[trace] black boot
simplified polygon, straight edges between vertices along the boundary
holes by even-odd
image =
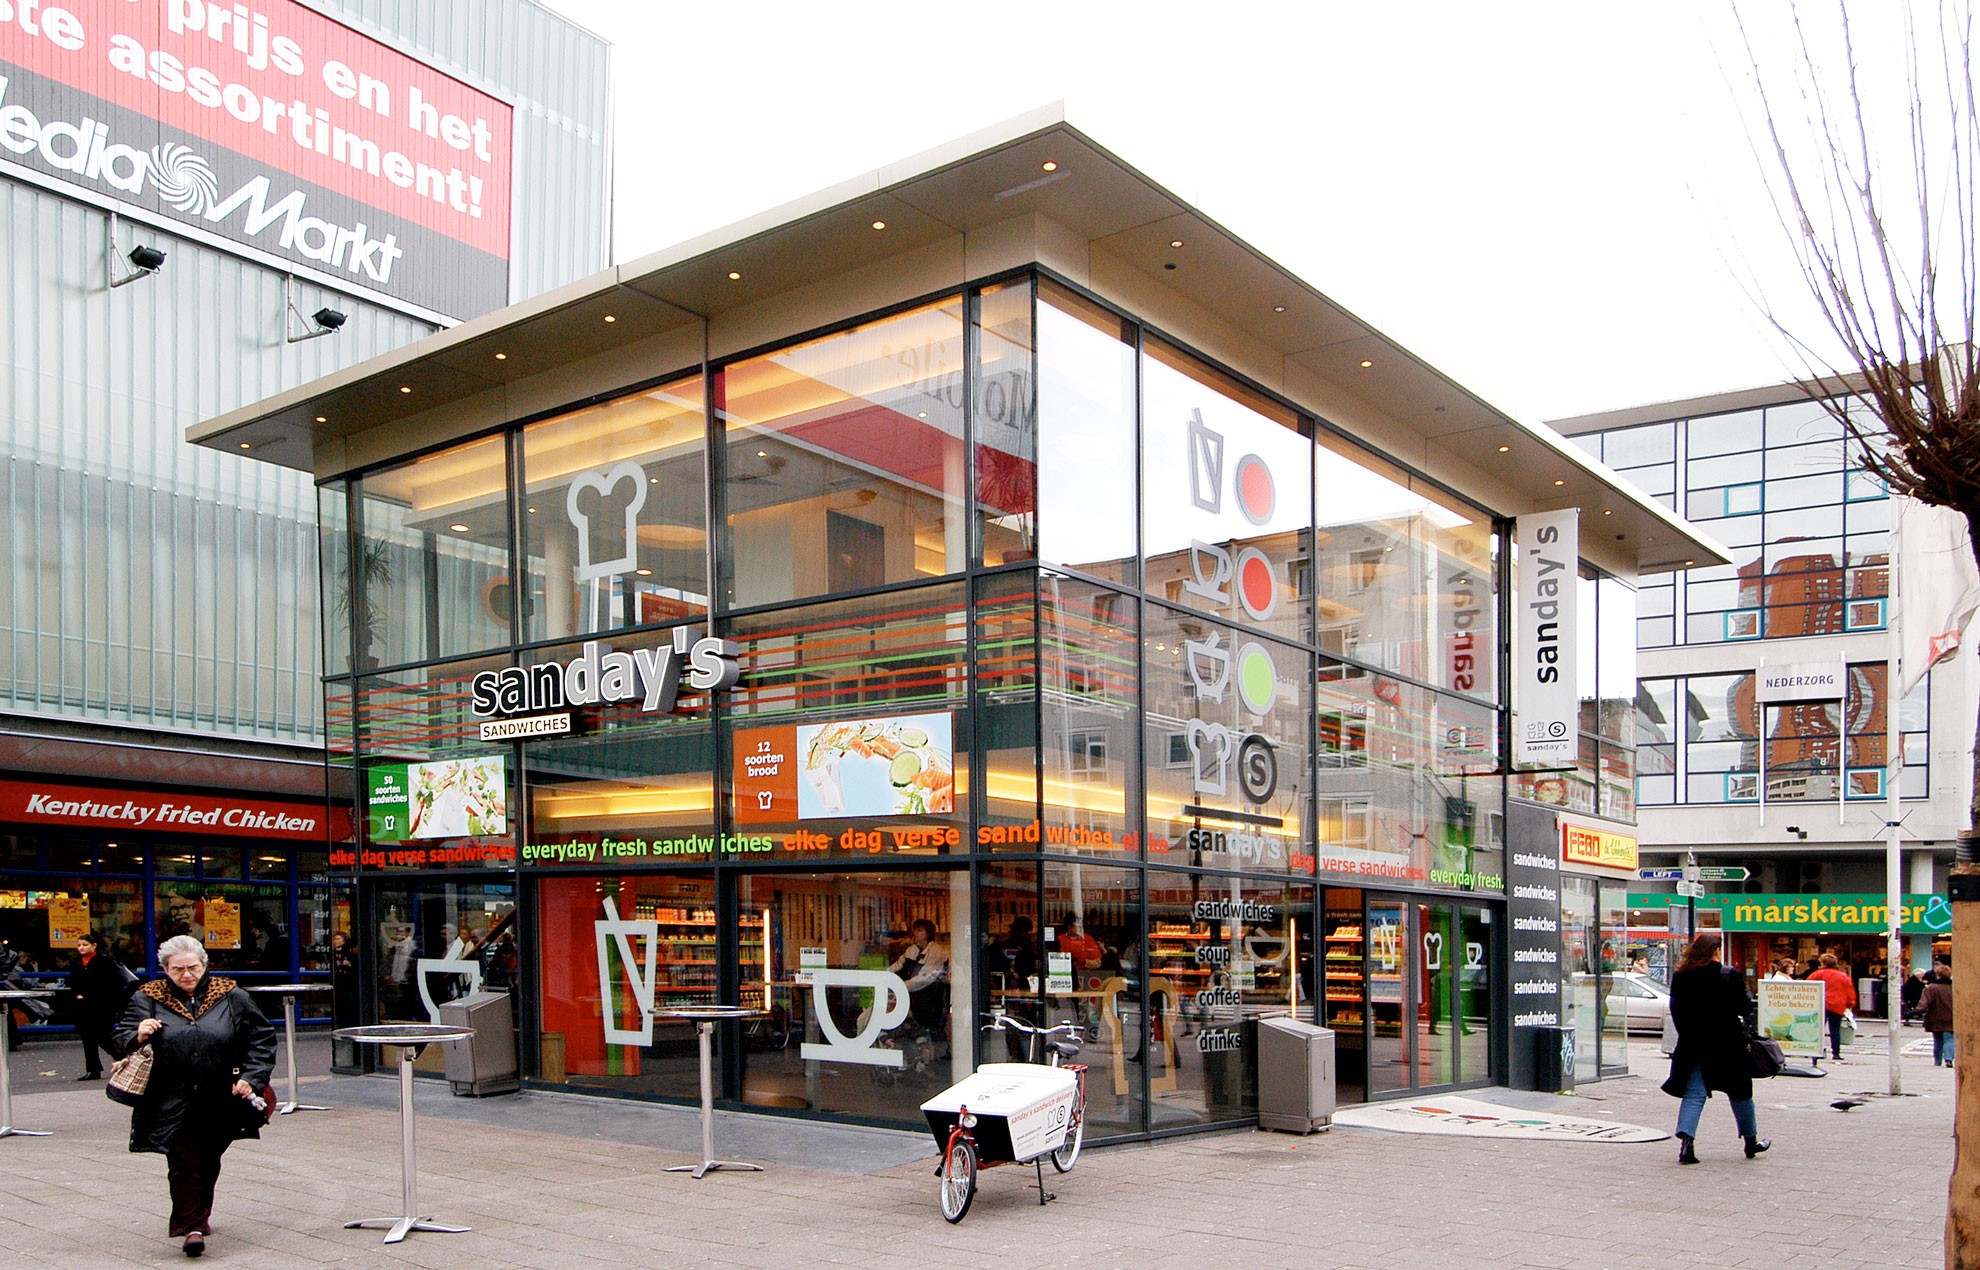
[[[1699,1158],[1695,1152],[1693,1135],[1680,1132],[1676,1134],[1681,1144],[1678,1162],[1683,1165],[1699,1164]]]
[[[1745,1157],[1750,1159],[1770,1149],[1771,1141],[1753,1136],[1746,1136],[1744,1140]]]

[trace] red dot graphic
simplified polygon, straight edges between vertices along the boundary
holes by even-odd
[[[1275,599],[1275,581],[1270,563],[1260,555],[1251,555],[1242,562],[1239,583],[1242,599],[1248,609],[1255,613],[1267,613],[1273,608]]]
[[[1276,501],[1275,486],[1269,469],[1258,455],[1247,455],[1239,461],[1236,473],[1235,488],[1242,512],[1255,524],[1263,524],[1272,517]]]

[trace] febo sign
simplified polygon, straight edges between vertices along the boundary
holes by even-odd
[[[36,176],[76,186],[96,200],[162,217],[280,258],[336,284],[381,292],[451,317],[468,317],[507,303],[512,155],[512,107],[292,0],[56,0],[0,0],[0,158]]]
[[[1572,767],[1578,754],[1575,660],[1578,639],[1577,614],[1578,510],[1518,516],[1514,538],[1519,552],[1514,632],[1516,733],[1514,763],[1527,766]]]

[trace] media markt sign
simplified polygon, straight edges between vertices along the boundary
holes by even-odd
[[[480,738],[487,741],[569,732],[571,707],[637,702],[642,711],[664,713],[675,711],[681,684],[697,692],[711,693],[731,687],[739,678],[738,649],[733,641],[710,637],[694,639],[688,627],[674,628],[670,643],[624,651],[602,651],[599,640],[585,641],[578,656],[567,662],[481,671],[471,681],[470,713],[481,721]]]

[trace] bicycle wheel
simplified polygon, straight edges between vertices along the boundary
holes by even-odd
[[[1072,1170],[1079,1156],[1083,1142],[1083,1106],[1076,1110],[1074,1120],[1063,1143],[1051,1153],[1051,1161],[1056,1171],[1063,1174]]]
[[[942,1215],[951,1224],[961,1222],[970,1207],[976,1187],[977,1163],[974,1147],[967,1139],[958,1138],[951,1144],[945,1161],[940,1190]]]

